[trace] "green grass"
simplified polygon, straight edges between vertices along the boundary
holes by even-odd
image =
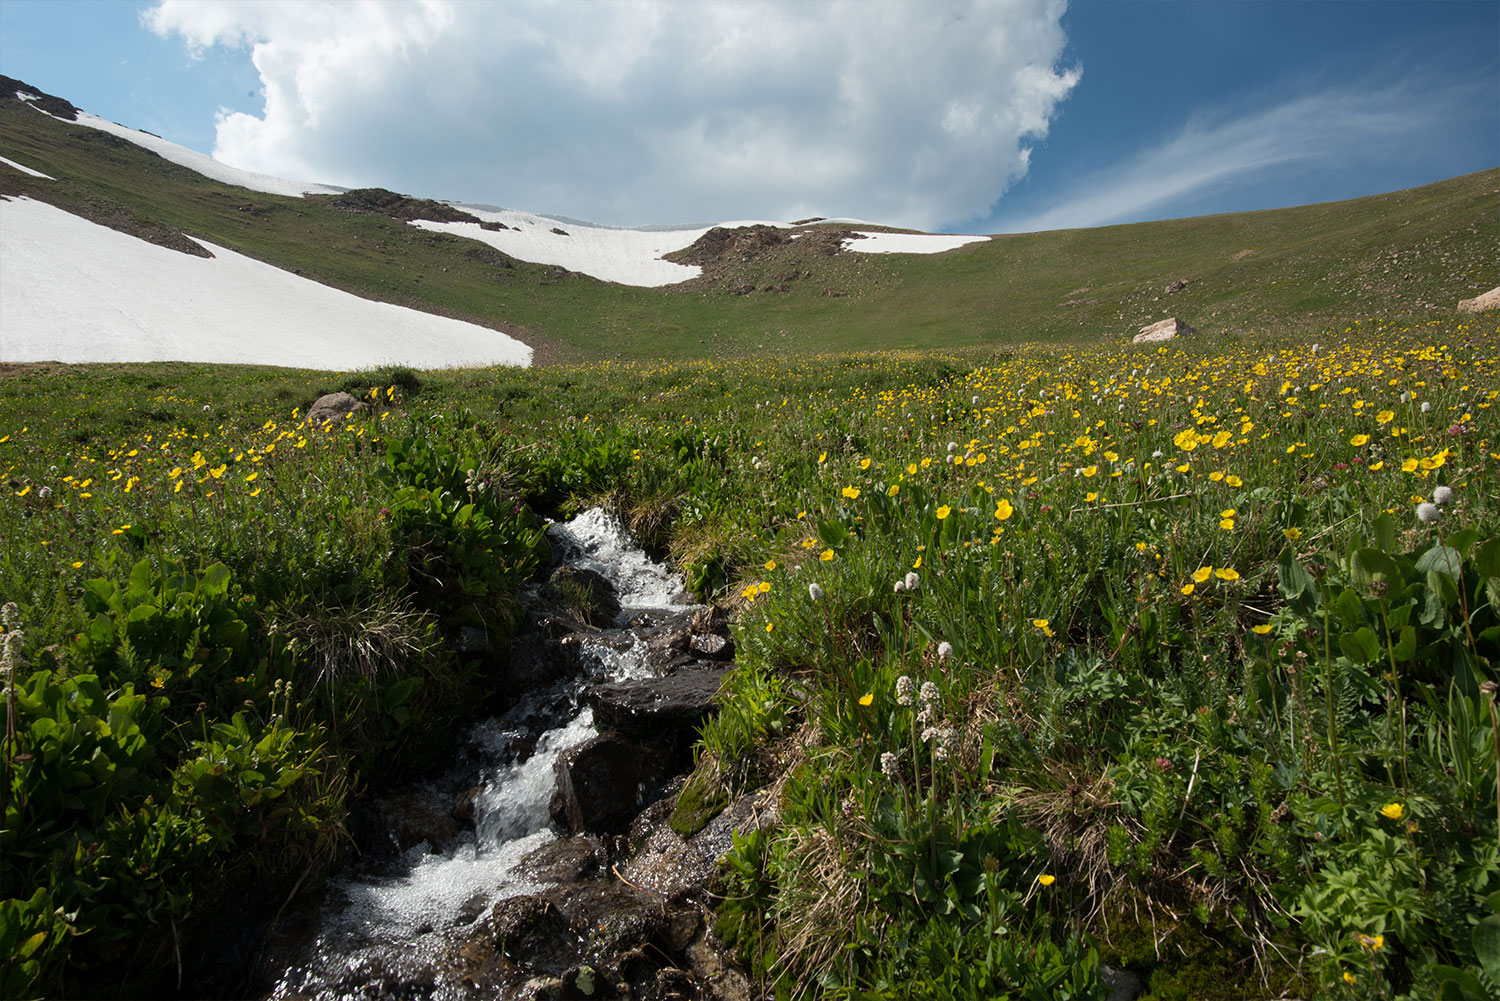
[[[0,101],[0,143],[14,157],[55,177],[53,182],[6,173],[7,189],[75,210],[120,208],[140,221],[202,238],[350,292],[476,322],[509,332],[536,348],[538,363],[599,359],[730,358],[769,354],[1034,343],[1113,341],[1170,314],[1205,332],[1267,331],[1355,316],[1417,319],[1444,314],[1462,299],[1500,284],[1500,171],[1486,171],[1408,191],[1300,208],[999,238],[941,255],[798,255],[789,250],[743,268],[736,279],[762,285],[793,269],[811,271],[786,293],[732,294],[725,283],[697,281],[657,290],[619,286],[523,262],[502,270],[467,255],[482,244],[320,204],[226,187],[95,130],[50,119],[15,100]],[[1164,288],[1178,278],[1189,280],[1185,291],[1166,296]]]
[[[1146,997],[1434,996],[1493,978],[1500,874],[1491,700],[1480,688],[1500,658],[1497,326],[1485,317],[1420,325],[1350,322],[1280,334],[1208,337],[1186,346],[956,350],[414,373],[340,374],[178,365],[58,367],[0,381],[1,599],[17,602],[18,736],[6,747],[26,814],[7,819],[5,895],[18,993],[121,993],[115,969],[133,963],[129,989],[149,994],[176,971],[154,948],[169,927],[206,929],[246,873],[280,889],[336,860],[345,790],[365,778],[418,768],[464,708],[483,702],[491,669],[458,660],[442,640],[464,622],[504,623],[513,576],[527,566],[529,510],[560,516],[601,499],[664,551],[702,594],[733,608],[739,666],[676,821],[690,829],[709,805],[774,782],[782,821],[771,834],[738,841],[720,876],[719,928],[753,974],[789,997],[1102,996],[1097,964],[1131,965],[1149,982]],[[178,735],[171,757],[138,761],[126,725],[105,753],[141,778],[108,782],[104,813],[45,800],[32,751],[54,740],[44,686],[84,685],[72,705]],[[320,390],[377,386],[383,412],[333,434],[299,426],[299,412]],[[180,630],[207,623],[202,655],[142,633],[123,651],[143,597]],[[226,823],[223,795],[261,797],[267,774],[288,783],[253,816],[301,818],[260,828]],[[176,840],[182,862],[142,882],[126,870]],[[218,580],[230,576],[183,599],[160,571],[179,565],[198,580]],[[1415,516],[1439,485],[1454,492],[1433,526]],[[219,758],[240,762],[229,784],[202,771]],[[930,695],[904,705],[901,676]],[[469,493],[470,468],[493,492]]]

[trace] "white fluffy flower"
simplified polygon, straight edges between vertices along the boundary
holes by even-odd
[[[897,762],[897,756],[892,752],[888,751],[882,753],[880,757],[880,765],[882,773],[889,779],[895,780],[899,774],[899,768]]]
[[[943,641],[939,643],[937,651],[937,658],[939,662],[945,662],[952,658],[953,654],[953,646],[947,641]]]
[[[903,675],[896,680],[896,694],[898,705],[909,706],[913,704],[915,692],[915,685],[911,677]]]
[[[1439,485],[1434,489],[1432,497],[1434,504],[1441,506],[1449,504],[1452,500],[1455,493],[1450,486],[1444,485]]]
[[[905,574],[904,582],[906,590],[910,591],[914,591],[918,589],[920,585],[920,577],[914,570]]]
[[[1418,505],[1416,510],[1416,514],[1419,521],[1425,524],[1431,524],[1437,522],[1441,517],[1441,510],[1434,504],[1425,502]]]
[[[1423,401],[1420,408],[1421,412],[1425,414],[1430,412],[1432,408],[1430,401]]]
[[[823,596],[823,589],[816,583],[810,583],[808,586],[808,593],[811,600],[815,602],[820,600]]]

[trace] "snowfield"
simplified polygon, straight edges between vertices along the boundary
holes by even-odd
[[[533,350],[513,337],[478,325],[359,298],[199,240],[215,256],[208,260],[159,247],[34,200],[21,198],[0,202],[0,361],[122,362],[175,361],[259,364],[347,371],[395,362],[423,369],[496,365],[530,366]]]
[[[485,230],[475,223],[414,220],[412,226],[478,240],[518,260],[559,266],[609,282],[644,287],[656,287],[685,281],[698,276],[702,269],[661,260],[661,256],[689,246],[705,233],[709,227],[681,230],[649,230],[619,229],[559,221],[514,210],[488,210],[467,206],[455,206],[487,222],[498,222],[513,228],[502,230]]]
[[[930,254],[944,252],[973,243],[988,241],[988,236],[975,236],[873,232],[859,232],[859,238],[846,239],[843,245],[845,250],[867,253],[884,253]]]

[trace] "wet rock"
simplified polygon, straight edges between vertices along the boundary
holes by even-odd
[[[586,961],[601,962],[612,961],[621,954],[654,938],[665,917],[661,901],[654,895],[618,882],[591,881],[561,887],[547,892],[545,896],[557,913],[564,916],[575,939],[581,941],[580,954]]]
[[[475,800],[481,791],[481,786],[473,786],[466,790],[454,803],[450,813],[453,820],[463,825],[473,827],[475,812]]]
[[[689,643],[689,649],[693,652],[713,660],[725,661],[734,659],[734,646],[733,641],[724,636],[716,634],[693,635]]]
[[[430,787],[418,786],[394,791],[377,798],[371,805],[379,828],[383,830],[394,848],[402,851],[424,842],[435,848],[440,848],[451,842],[458,833],[458,825],[452,814],[452,805],[446,802]]]
[[[674,771],[668,753],[662,748],[633,741],[619,733],[606,732],[563,753],[556,761],[557,787],[550,804],[550,817],[560,828],[573,833],[588,831],[608,833],[624,830],[638,811],[650,800]]]
[[[563,565],[557,568],[549,578],[547,589],[565,608],[577,612],[583,621],[592,626],[600,627],[613,625],[620,613],[621,607],[612,583],[600,573],[583,568]]]
[[[696,728],[712,713],[716,696],[729,669],[714,668],[681,672],[667,677],[636,679],[595,686],[585,697],[594,710],[596,725],[632,736],[666,739],[685,732],[691,737]]]
[[[1133,1001],[1141,992],[1143,985],[1139,975],[1127,969],[1116,969],[1106,964],[1102,967],[1101,978],[1106,986],[1110,988],[1109,1001]]]
[[[484,936],[494,943],[497,950],[513,962],[532,972],[558,975],[576,963],[575,936],[569,921],[550,898],[540,895],[527,895],[502,899],[492,909],[483,929]]]
[[[566,622],[554,617],[535,618],[527,615],[528,641],[513,644],[501,686],[505,694],[513,697],[529,691],[546,688],[582,672],[581,639]]]
[[[581,835],[545,844],[524,857],[517,870],[540,882],[573,883],[598,872],[605,867],[607,860],[605,846],[598,838]]]
[[[344,391],[322,395],[309,407],[306,419],[311,426],[320,427],[329,423],[338,424],[352,414],[362,415],[369,413],[369,406]]]
[[[453,643],[454,648],[458,653],[473,654],[483,654],[491,652],[492,648],[487,631],[478,627],[466,625],[460,627]]]

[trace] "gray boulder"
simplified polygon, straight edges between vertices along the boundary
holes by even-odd
[[[321,427],[328,423],[337,424],[345,420],[352,414],[366,415],[370,410],[369,406],[346,392],[336,392],[320,396],[307,411],[307,422],[314,427]]]

